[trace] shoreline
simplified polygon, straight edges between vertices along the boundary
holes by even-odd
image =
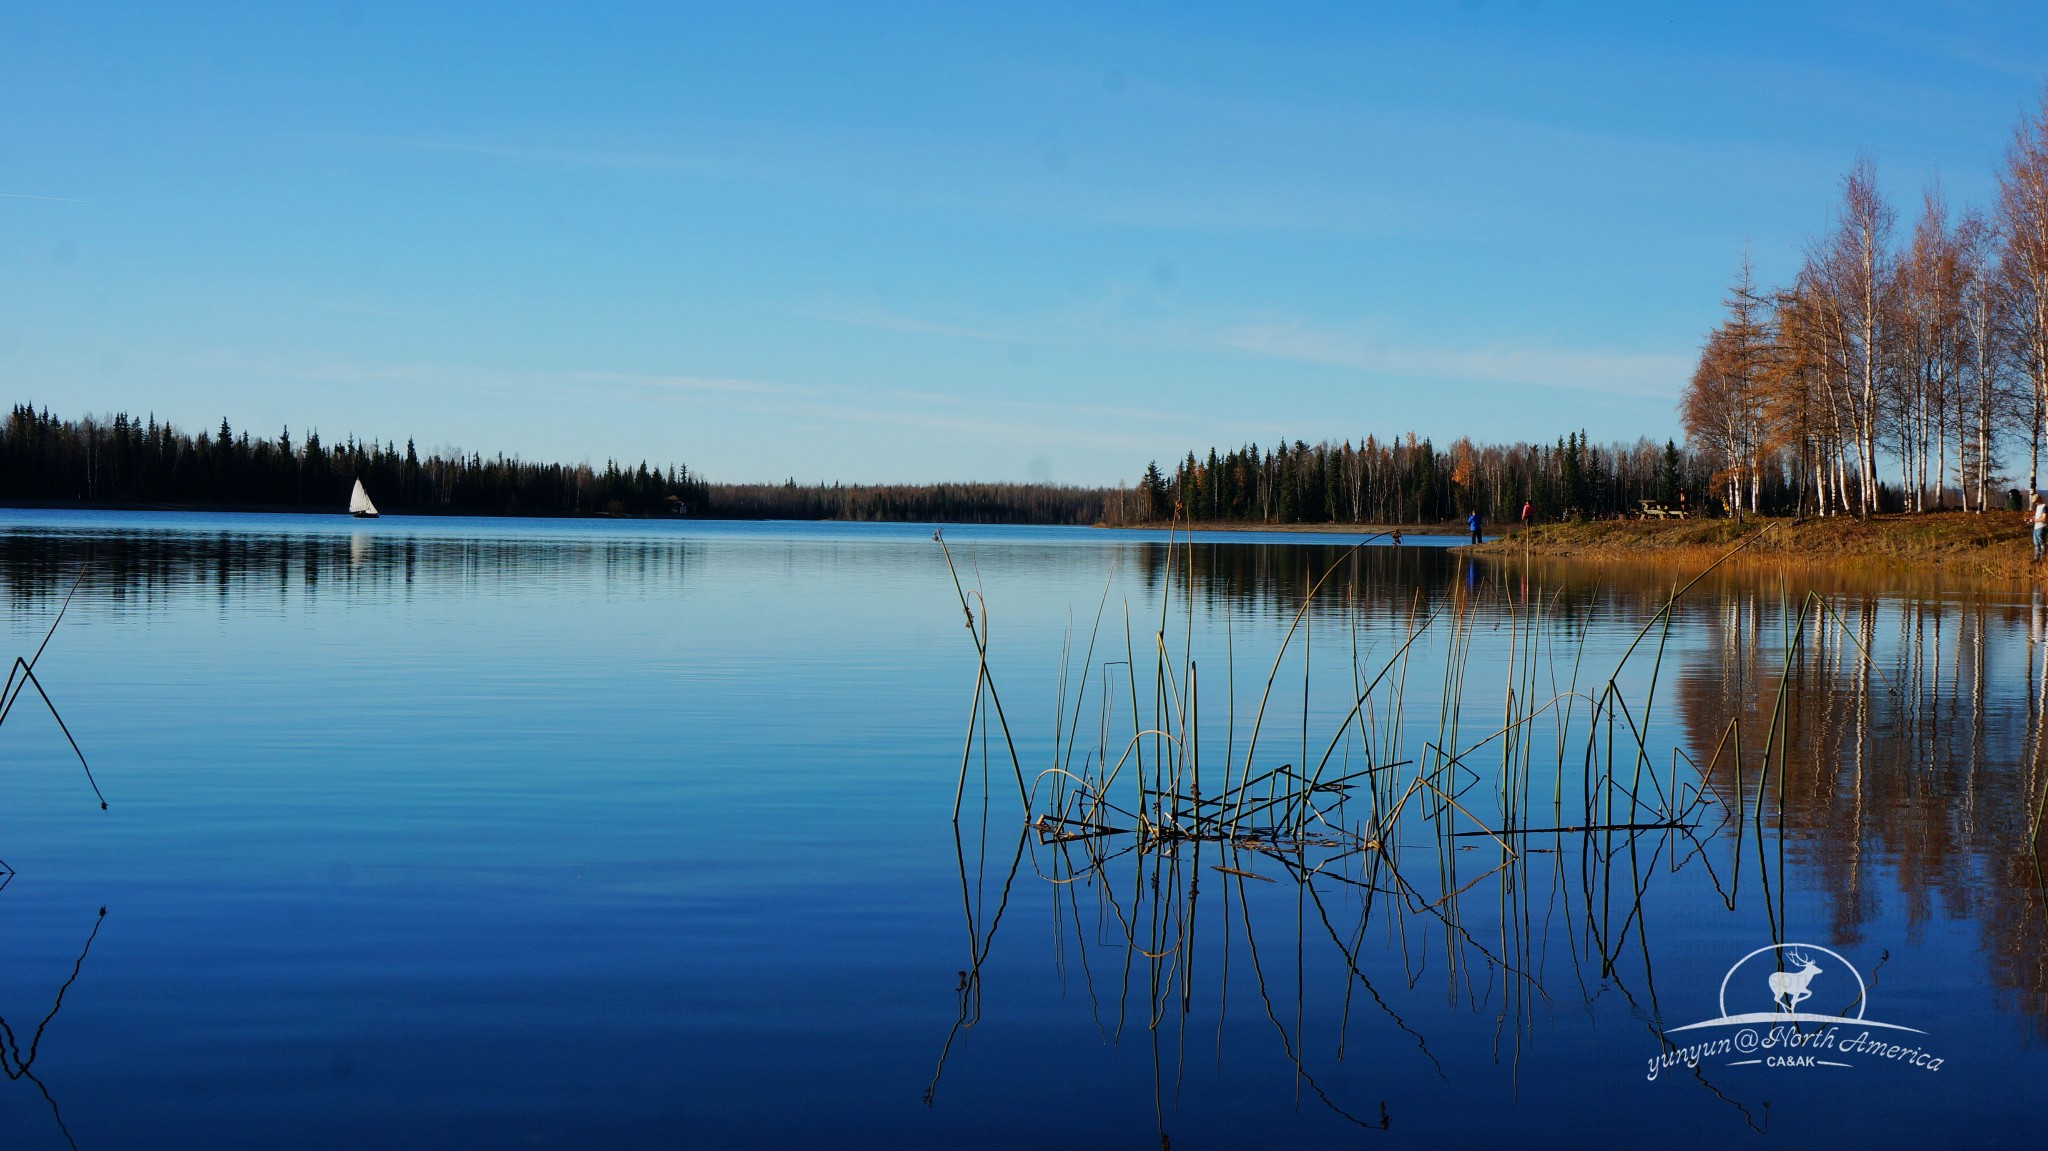
[[[1462,521],[1438,524],[1265,523],[1253,521],[1226,521],[1197,523],[1154,521],[1121,524],[988,520],[858,519],[831,517],[756,517],[709,515],[634,515],[619,513],[500,512],[404,508],[383,510],[384,517],[523,519],[557,520],[618,519],[701,522],[882,523],[965,525],[1070,527],[1105,530],[1176,531],[1362,536],[1399,531],[1407,535],[1441,537],[1466,535]],[[239,514],[320,515],[349,516],[346,508],[283,504],[242,503],[0,499],[0,510],[22,510]]]
[[[206,514],[331,515],[346,517],[350,515],[346,507],[314,507],[306,505],[241,503],[0,499],[0,510],[19,510],[192,513]],[[466,510],[407,509],[384,510],[382,516],[434,518],[575,519],[680,519],[676,516],[638,516],[602,513],[497,513]]]
[[[1970,578],[2018,581],[2039,580],[2046,569],[2032,560],[2030,534],[2024,513],[2007,511],[1971,512],[1947,511],[1877,515],[1864,519],[1848,516],[1793,518],[1752,516],[1739,521],[1728,519],[1673,521],[1628,520],[1539,525],[1460,550],[1492,560],[1535,557],[1597,563],[1657,564],[1702,567],[1719,560],[1747,538],[1752,542],[1726,560],[1726,565],[1752,569],[1903,570]]]
[[[2006,511],[1973,512],[1949,511],[1797,519],[1765,516],[1677,521],[1615,520],[1539,524],[1523,530],[1518,524],[1480,544],[1455,543],[1448,550],[1491,561],[1538,559],[1602,565],[1665,566],[1698,570],[1725,558],[1723,567],[1756,570],[1917,573],[1978,580],[2037,582],[2048,575],[2048,566],[2033,562],[2026,513]],[[1407,535],[1461,539],[1467,534],[1462,521],[1435,524],[1265,523],[1250,520],[1193,523],[1145,522],[1091,527],[1108,530],[1360,537],[1397,532]],[[324,515],[326,510],[293,505],[4,499],[0,510]],[[615,519],[732,522],[717,516],[633,516],[598,514],[499,513],[408,509],[387,513],[398,518],[463,518],[556,520]],[[988,521],[893,521],[788,518],[760,522],[823,523],[937,523],[964,526]],[[1749,544],[1730,557],[1729,553],[1748,538]],[[333,509],[331,515],[346,519],[346,510]]]
[[[1295,534],[1330,534],[1354,536],[1400,532],[1405,535],[1440,537],[1452,536],[1463,537],[1468,534],[1462,521],[1431,524],[1360,524],[1328,522],[1279,524],[1247,521],[1180,522],[1146,521],[1116,525],[1098,522],[1092,527],[1108,530],[1140,530],[1188,532],[1229,532]]]

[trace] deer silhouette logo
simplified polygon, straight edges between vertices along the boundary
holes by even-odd
[[[1775,1002],[1780,1010],[1788,1013],[1795,1012],[1799,1004],[1811,996],[1808,986],[1821,969],[1805,954],[1796,950],[1787,950],[1786,955],[1794,963],[1801,965],[1799,970],[1774,972],[1769,975],[1768,982]]]
[[[1855,965],[1841,954],[1819,944],[1783,942],[1758,947],[1734,962],[1720,981],[1717,1017],[1663,1029],[1672,1038],[1651,1066],[1649,1077],[1656,1080],[1658,1068],[1675,1066],[1674,1060],[1691,1065],[1701,1055],[1725,1053],[1738,1057],[1726,1066],[1759,1065],[1777,1067],[1849,1066],[1834,1057],[1833,1050],[1833,1029],[1824,1031],[1782,1026],[1792,1021],[1828,1023],[1921,1035],[1921,1029],[1865,1017],[1869,987]],[[1841,1015],[1831,1014],[1805,1005],[1812,997],[1811,984],[1824,970],[1831,976],[1829,995],[1849,1000]],[[1740,1032],[1687,1047],[1674,1037],[1716,1028],[1745,1028]],[[1912,1054],[1916,1066],[1933,1069],[1939,1058],[1921,1049],[1892,1045],[1890,1051]],[[1809,1047],[1830,1052],[1827,1060],[1808,1054],[1778,1055],[1780,1034],[1785,1047]],[[1760,992],[1767,984],[1773,1002],[1764,1011]],[[1840,1051],[1875,1051],[1877,1047],[1842,1047]],[[1764,1041],[1758,1033],[1768,1029],[1774,1038]]]

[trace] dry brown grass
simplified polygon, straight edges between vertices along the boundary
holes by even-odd
[[[1681,521],[1612,521],[1543,525],[1469,549],[1478,554],[1497,556],[1532,555],[1583,560],[1668,561],[1676,563],[1708,562],[1748,535],[1771,528],[1731,562],[1748,567],[1896,567],[1938,571],[1952,575],[2009,579],[2039,578],[2045,569],[2032,561],[2028,528],[2022,513],[2002,511],[1984,513],[1944,512],[1879,516],[1794,519],[1767,517]]]

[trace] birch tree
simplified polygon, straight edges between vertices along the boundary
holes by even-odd
[[[1853,387],[1844,404],[1853,435],[1859,481],[1858,511],[1866,516],[1876,509],[1878,449],[1882,418],[1880,391],[1885,368],[1884,346],[1893,262],[1889,244],[1896,213],[1878,192],[1874,162],[1862,157],[1843,179],[1843,192],[1835,227],[1813,260],[1816,287],[1830,296],[1828,307],[1836,321]]]
[[[2001,243],[2000,260],[2011,296],[2010,303],[2013,322],[2013,352],[2020,372],[2028,384],[2028,489],[2038,491],[2044,417],[2048,417],[2048,88],[2044,91],[2040,109],[2016,126],[1999,179],[1998,225]]]

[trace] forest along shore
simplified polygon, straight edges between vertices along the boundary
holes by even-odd
[[[1751,516],[1743,519],[1598,521],[1539,525],[1463,549],[1473,554],[1504,559],[1525,555],[1605,562],[1666,562],[1703,566],[1721,557],[1746,539],[1757,537],[1728,561],[1743,566],[1856,568],[1865,567],[1905,567],[1954,575],[2019,579],[2038,578],[2045,569],[2031,559],[2030,532],[2023,513],[1947,511],[1911,514],[1792,518]]]

